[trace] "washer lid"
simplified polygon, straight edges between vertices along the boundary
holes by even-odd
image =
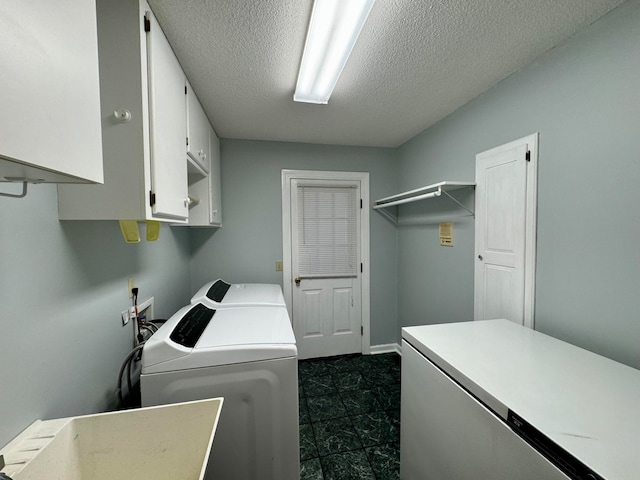
[[[194,349],[196,351],[220,347],[239,346],[247,346],[263,344],[295,344],[295,338],[287,311],[284,307],[237,307],[217,310],[208,326],[203,332]]]
[[[146,374],[258,361],[297,356],[297,351],[294,334],[286,308],[282,307],[243,307],[214,310],[201,304],[185,306],[174,314],[144,345],[142,360],[142,373]]]
[[[240,284],[229,284],[220,279],[207,283],[201,287],[191,299],[192,304],[199,302],[214,308],[245,306],[286,306],[281,286],[277,284],[246,283]]]

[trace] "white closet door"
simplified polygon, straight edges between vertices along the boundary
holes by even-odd
[[[531,237],[531,230],[535,231],[535,215],[531,220],[528,205],[530,193],[531,183],[527,178],[535,173],[531,163],[531,145],[537,142],[537,136],[531,136],[476,155],[476,222],[475,245],[475,304],[474,320],[504,318],[523,325],[532,326],[533,317],[529,314],[532,304],[533,290],[530,282],[533,277],[528,271],[534,267],[529,257],[533,248],[530,244],[536,237]]]

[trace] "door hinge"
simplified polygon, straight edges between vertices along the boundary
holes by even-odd
[[[526,161],[530,161],[531,159],[531,152],[529,151],[527,151],[525,157]]]
[[[360,207],[362,210],[363,206],[363,201],[364,200],[360,199]]]
[[[363,273],[363,265],[361,262],[360,269],[361,273]]]
[[[148,17],[145,14],[144,21],[144,31],[146,32],[150,32],[151,28],[151,23]]]
[[[365,327],[361,326],[361,336],[363,336],[364,332],[364,328]]]
[[[151,191],[149,193],[150,206],[153,207],[156,203],[156,194]]]
[[[184,92],[185,90],[185,96],[188,92],[187,87],[185,84]]]
[[[186,144],[188,147],[189,143],[189,139],[190,138],[186,137]]]

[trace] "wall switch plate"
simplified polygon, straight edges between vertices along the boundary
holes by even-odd
[[[282,272],[283,270],[283,261],[276,261],[276,271],[278,272]]]
[[[129,309],[126,310],[121,312],[122,327],[128,324],[131,318],[130,311]]]
[[[128,297],[131,298],[133,297],[133,292],[132,294],[133,287],[134,289],[136,285],[135,281],[135,277],[129,277],[128,280]]]

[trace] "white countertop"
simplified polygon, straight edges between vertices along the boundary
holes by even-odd
[[[576,458],[606,479],[640,479],[640,371],[506,320],[454,323],[403,328],[403,338],[498,414],[506,419],[509,408]]]

